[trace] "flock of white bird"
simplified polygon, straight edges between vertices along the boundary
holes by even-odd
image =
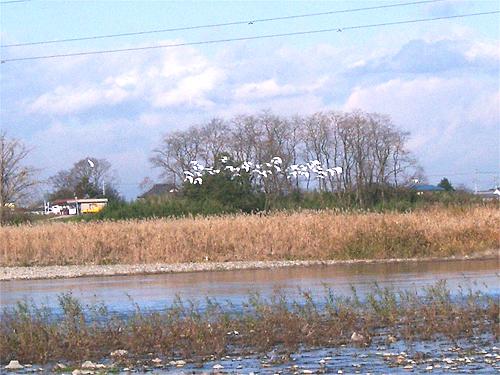
[[[233,178],[240,176],[242,171],[262,178],[266,178],[272,175],[285,175],[288,179],[301,177],[310,178],[324,179],[330,176],[338,175],[342,173],[342,167],[324,168],[318,160],[314,160],[303,164],[294,164],[286,168],[282,168],[283,160],[279,157],[273,157],[270,162],[259,164],[246,161],[238,166],[228,165],[229,159],[226,155],[220,159],[223,166],[217,169],[212,167],[208,167],[201,164],[197,161],[190,161],[190,170],[184,172],[185,179],[183,180],[193,184],[203,184],[203,175],[213,175],[218,174],[224,171],[229,171]]]

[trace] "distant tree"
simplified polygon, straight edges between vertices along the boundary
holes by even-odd
[[[195,185],[185,182],[182,189],[183,196],[191,200],[210,202],[214,202],[228,209],[235,210],[240,210],[244,212],[250,212],[262,209],[264,202],[255,187],[252,183],[250,174],[242,172],[240,176],[235,178],[228,173],[223,173],[211,176],[209,175],[204,176],[202,185]]]
[[[5,132],[0,132],[0,226],[4,219],[4,215],[5,205],[10,204],[18,204],[27,198],[32,190],[39,182],[35,177],[36,173],[36,169],[24,165],[24,159],[29,155],[30,149],[23,144],[20,140],[8,138]]]
[[[442,188],[446,191],[450,192],[451,191],[455,191],[454,187],[452,185],[447,178],[443,178],[438,185],[438,186]]]
[[[49,196],[51,200],[77,197],[80,198],[100,198],[107,197],[110,201],[122,199],[118,191],[115,186],[115,178],[111,169],[111,165],[107,160],[88,157],[77,161],[71,169],[60,171],[50,179],[53,189]]]
[[[228,119],[213,119],[206,124],[172,132],[165,135],[151,157],[152,164],[159,169],[163,178],[176,184],[180,184],[184,177],[183,172],[189,169],[191,162],[195,160],[210,166],[214,164],[221,152],[225,152],[234,160],[251,162],[255,164],[267,163],[272,157],[279,156],[283,161],[282,170],[294,164],[317,160],[327,168],[342,167],[344,173],[319,180],[312,178],[286,178],[281,174],[275,174],[263,179],[253,175],[251,181],[253,186],[263,192],[271,199],[288,194],[294,190],[311,189],[327,192],[353,192],[358,204],[363,205],[367,194],[377,188],[389,186],[403,186],[409,181],[419,176],[419,166],[407,146],[409,134],[395,126],[389,116],[359,111],[347,112],[321,112],[306,116],[295,116],[291,118],[275,115],[268,111],[253,115],[241,115]]]

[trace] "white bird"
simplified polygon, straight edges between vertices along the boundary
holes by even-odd
[[[93,161],[89,159],[87,159],[87,161],[91,168],[94,168],[95,165]]]
[[[226,163],[228,162],[228,158],[227,156],[223,156],[220,160],[221,162],[225,164]]]
[[[226,165],[225,170],[229,170],[232,173],[236,172],[237,174],[240,170],[240,168],[238,167],[231,166],[227,166]]]
[[[241,165],[241,169],[245,170],[248,173],[252,165],[250,165],[252,164],[248,162],[245,162]]]
[[[194,179],[194,184],[200,184],[201,186],[202,182],[202,178],[198,177],[199,178]]]
[[[188,181],[189,183],[193,184],[194,179],[193,178],[192,176],[188,175],[187,174],[184,180],[184,181]]]
[[[338,174],[342,174],[343,170],[342,167],[334,167],[333,170]]]
[[[274,165],[275,164],[281,165],[282,163],[282,159],[279,157],[273,157],[271,161]]]
[[[270,171],[257,171],[258,174],[266,178],[267,178],[267,174],[272,172]]]

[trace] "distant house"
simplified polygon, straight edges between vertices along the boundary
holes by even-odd
[[[500,200],[500,189],[498,188],[494,188],[496,189],[491,189],[484,191],[478,191],[474,194],[480,197],[484,200],[486,201],[489,200]]]
[[[139,196],[138,195],[138,199],[147,199],[149,198],[163,196],[171,194],[175,194],[179,191],[178,190],[174,184],[165,183],[162,183],[158,184],[154,184],[151,189]]]
[[[66,215],[76,215],[81,214],[96,213],[102,210],[106,206],[108,202],[108,198],[88,198],[82,199],[73,198],[69,199],[59,199],[48,203],[45,207],[45,214]]]
[[[411,187],[412,190],[417,191],[418,196],[419,195],[426,194],[445,191],[445,189],[441,187],[433,185],[425,184],[416,184]]]

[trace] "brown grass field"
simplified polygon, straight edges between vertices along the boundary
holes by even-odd
[[[211,261],[288,260],[318,260],[375,259],[464,255],[499,247],[500,212],[496,206],[470,207],[429,208],[407,213],[372,213],[368,212],[348,213],[329,210],[324,211],[282,212],[265,215],[236,215],[172,219],[158,219],[109,222],[66,223],[56,222],[30,226],[0,227],[0,266],[22,266],[104,264],[175,263]]]

